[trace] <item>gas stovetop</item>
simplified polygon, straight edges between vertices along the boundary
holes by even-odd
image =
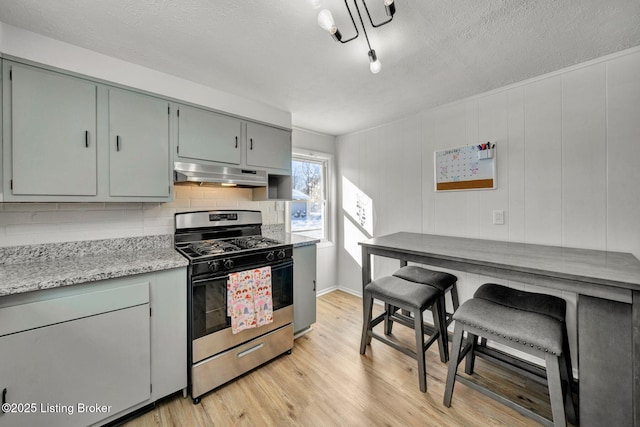
[[[175,214],[176,233],[175,234],[175,249],[190,261],[189,277],[193,277],[214,273],[240,271],[246,268],[254,268],[258,266],[274,265],[278,263],[291,262],[293,245],[262,236],[261,231],[262,220],[260,211],[226,210],[179,213]]]
[[[214,257],[220,255],[230,255],[239,252],[260,249],[276,249],[285,243],[259,235],[257,236],[245,236],[227,239],[211,239],[188,242],[183,242],[176,245],[177,249],[190,259],[197,259],[203,257]]]

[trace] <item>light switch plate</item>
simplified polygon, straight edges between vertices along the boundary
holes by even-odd
[[[496,225],[504,225],[505,221],[504,216],[504,210],[494,210],[493,213],[493,224]]]

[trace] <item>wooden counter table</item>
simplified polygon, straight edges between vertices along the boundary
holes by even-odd
[[[580,401],[580,426],[640,426],[640,261],[630,253],[623,253],[436,235],[400,232],[359,242],[362,247],[362,277],[363,287],[371,281],[371,255],[398,259],[401,266],[413,262],[572,292],[578,294],[578,358]]]

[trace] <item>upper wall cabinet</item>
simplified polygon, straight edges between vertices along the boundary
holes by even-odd
[[[198,108],[178,104],[176,113],[177,119],[177,132],[175,152],[175,160],[184,162],[203,161],[229,166],[237,166],[242,168],[266,170],[269,174],[284,175],[291,175],[291,132],[270,126],[250,122],[233,117]]]
[[[213,161],[237,165],[241,164],[241,156],[240,141],[242,134],[242,122],[238,119],[214,113],[206,110],[184,106],[180,106],[177,112],[178,121],[177,130],[177,153],[180,158]]]
[[[116,201],[169,201],[173,196],[170,157],[170,114],[168,101],[131,91],[118,89],[93,81],[10,61],[3,60],[3,201],[79,202]]]
[[[247,165],[291,171],[291,155],[292,151],[291,138],[291,132],[259,124],[249,122],[247,125],[247,138],[248,142],[247,153]]]
[[[170,185],[168,172],[169,164],[169,102],[160,99],[131,92],[114,89],[109,89],[109,191],[111,196],[169,197]]]
[[[12,176],[9,182],[13,195],[50,195],[97,196],[97,158],[96,131],[97,85],[59,74],[13,65],[9,68],[11,94],[9,107],[12,151],[11,162]]]

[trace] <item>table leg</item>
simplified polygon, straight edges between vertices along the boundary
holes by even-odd
[[[633,358],[633,398],[634,406],[633,410],[634,426],[640,426],[640,291],[633,291],[632,316],[632,322]]]
[[[639,362],[633,360],[633,354],[637,345],[633,340],[632,321],[634,305],[628,304],[582,295],[578,295],[579,395],[580,423],[581,427],[602,426],[606,425],[617,426],[633,426],[637,404],[634,395],[635,381],[633,376]]]
[[[370,283],[372,279],[371,270],[371,257],[369,251],[367,247],[363,246],[362,249],[362,293],[363,315],[363,322],[367,321],[366,320],[365,304],[364,291],[365,286]]]

